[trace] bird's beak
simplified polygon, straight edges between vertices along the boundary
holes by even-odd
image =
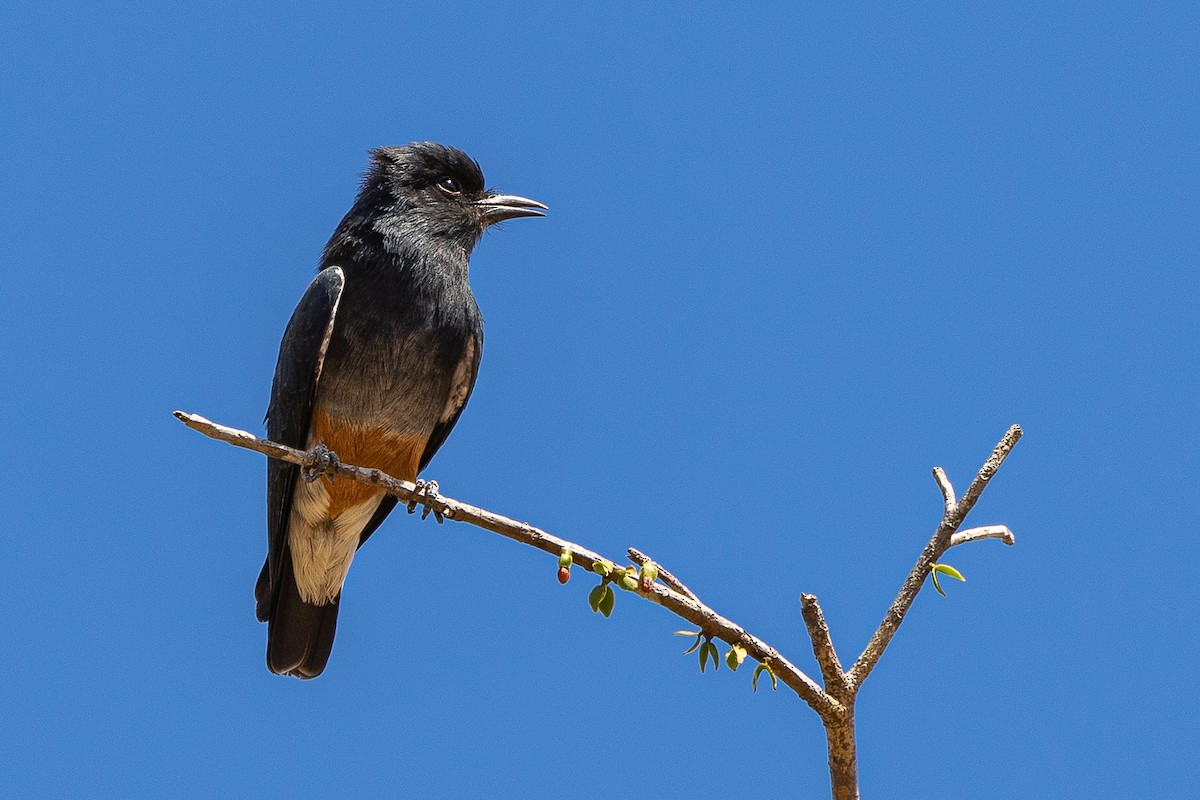
[[[482,210],[485,221],[488,225],[505,220],[520,217],[536,217],[545,216],[544,211],[548,210],[547,206],[535,200],[513,195],[495,194],[488,194],[475,203]]]

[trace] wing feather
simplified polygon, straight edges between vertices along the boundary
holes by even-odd
[[[307,448],[314,403],[325,356],[333,333],[337,309],[345,285],[345,276],[340,267],[332,266],[323,269],[310,284],[289,320],[280,348],[266,421],[268,439],[296,448]],[[268,618],[287,547],[287,529],[298,466],[270,458],[268,462],[267,490],[268,498],[268,558],[256,592],[259,619]]]

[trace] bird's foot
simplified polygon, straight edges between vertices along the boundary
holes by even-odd
[[[436,521],[440,524],[444,521],[443,514],[435,505],[439,499],[439,484],[433,480],[426,481],[417,479],[415,497],[407,503],[407,510],[409,514],[414,513],[418,505],[424,506],[421,519],[425,520],[432,511]]]
[[[323,475],[328,475],[331,482],[335,479],[335,469],[340,465],[340,461],[335,453],[320,442],[311,452],[313,464],[301,468],[301,475],[306,482],[311,483]]]

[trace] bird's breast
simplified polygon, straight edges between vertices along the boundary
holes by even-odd
[[[463,370],[473,373],[473,361],[482,343],[482,324],[471,293],[447,292],[445,297],[435,298],[381,289],[351,292],[354,281],[350,279],[335,321],[333,334],[318,385],[316,409],[359,431],[385,432],[403,442],[425,441],[436,424],[443,421],[448,402],[456,395],[465,395]],[[329,442],[325,443],[345,460],[350,460]]]

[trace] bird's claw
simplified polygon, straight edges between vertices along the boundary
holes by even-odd
[[[311,452],[313,464],[301,468],[301,474],[304,480],[309,483],[313,482],[323,475],[328,475],[331,482],[335,479],[335,469],[340,466],[340,461],[335,453],[320,442]]]
[[[436,521],[440,524],[444,521],[443,514],[435,505],[439,498],[438,490],[439,486],[437,482],[433,480],[426,481],[417,479],[415,496],[407,503],[407,510],[410,515],[415,512],[417,505],[424,506],[421,519],[425,520],[432,511]]]

